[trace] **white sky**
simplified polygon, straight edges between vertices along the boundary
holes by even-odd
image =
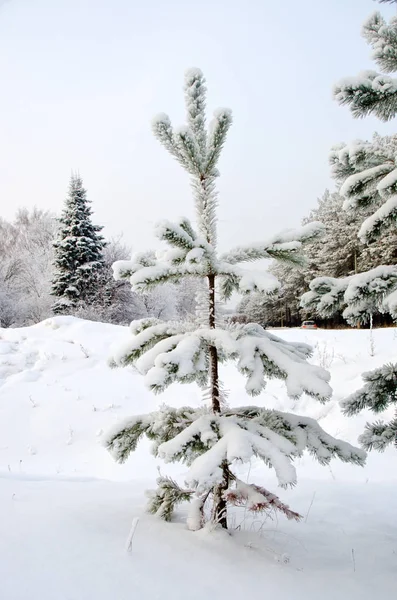
[[[375,66],[370,59],[370,50],[360,35],[361,24],[375,9],[390,17],[395,9],[367,0],[199,0],[0,0],[0,215],[11,219],[18,206],[37,206],[60,212],[72,169],[79,170],[94,206],[96,223],[105,225],[106,236],[122,233],[135,250],[152,247],[152,226],[157,219],[193,216],[188,177],[151,135],[150,120],[158,112],[167,112],[176,126],[184,121],[182,84],[185,68],[199,66],[207,77],[209,114],[218,106],[229,106],[233,111],[235,120],[221,159],[219,235],[221,246],[259,240],[283,228],[296,226],[330,183],[328,161],[329,148],[339,141],[370,137],[375,130],[382,134],[395,132],[394,124],[383,124],[372,118],[353,120],[348,109],[339,107],[331,98],[332,85],[338,79]]]

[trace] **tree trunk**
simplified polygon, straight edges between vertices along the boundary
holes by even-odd
[[[223,528],[227,529],[227,504],[223,497],[224,492],[228,486],[228,475],[227,462],[223,466],[223,479],[222,483],[215,486],[213,492],[213,511],[212,518],[215,523],[219,523]],[[209,348],[210,374],[210,384],[212,409],[215,414],[219,414],[221,410],[219,382],[218,357],[217,348],[211,345]],[[215,303],[215,275],[212,274],[208,276],[209,298],[209,327],[214,330],[216,326]]]
[[[223,493],[227,490],[229,482],[228,479],[228,472],[227,463],[225,462],[222,468],[223,470],[223,479],[222,483],[214,487],[213,494],[213,511],[212,518],[213,522],[219,524],[222,528],[226,529],[228,528],[227,521],[227,502],[223,497]]]

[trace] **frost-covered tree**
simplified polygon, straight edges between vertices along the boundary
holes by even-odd
[[[206,88],[202,72],[194,68],[186,73],[185,84],[187,125],[174,130],[167,115],[161,114],[152,121],[155,136],[190,176],[194,200],[197,228],[185,217],[174,223],[163,221],[156,228],[157,237],[168,245],[162,253],[146,252],[135,255],[132,260],[116,263],[114,269],[116,278],[128,278],[134,290],[142,291],[167,282],[177,283],[187,277],[193,277],[205,282],[206,290],[201,302],[198,321],[175,322],[146,319],[131,324],[132,337],[112,356],[112,364],[122,366],[134,363],[151,391],[159,393],[173,383],[196,383],[204,390],[209,405],[199,409],[166,407],[153,413],[133,417],[118,424],[106,437],[106,445],[118,461],[123,462],[136,447],[140,438],[145,435],[152,441],[154,454],[168,462],[181,461],[190,467],[185,479],[188,489],[183,489],[166,477],[160,478],[158,489],[150,495],[149,510],[169,520],[176,502],[191,499],[188,526],[195,530],[202,526],[210,504],[210,520],[227,528],[227,504],[243,504],[251,511],[281,510],[290,518],[299,518],[265,488],[241,483],[238,477],[238,464],[257,456],[275,470],[280,486],[284,487],[296,484],[296,472],[292,461],[306,449],[322,464],[328,464],[332,457],[362,465],[365,459],[363,452],[330,436],[312,419],[251,406],[232,409],[225,406],[219,375],[219,364],[232,359],[246,380],[246,391],[251,397],[262,393],[267,378],[279,378],[285,382],[288,394],[294,398],[306,393],[323,402],[330,398],[329,374],[321,368],[307,363],[312,348],[304,344],[286,342],[255,324],[226,324],[218,308],[218,299],[229,298],[234,291],[270,294],[279,288],[278,280],[269,273],[244,268],[244,264],[265,258],[288,262],[293,266],[301,262],[300,252],[303,241],[316,237],[323,230],[320,224],[312,223],[297,230],[288,230],[264,242],[235,248],[223,255],[217,251],[217,194],[215,184],[219,174],[217,166],[232,120],[229,109],[217,109],[207,131],[205,118]]]
[[[131,254],[130,249],[122,242],[121,238],[113,238],[107,241],[102,254],[104,263],[98,277],[96,295],[91,299],[90,304],[79,304],[73,311],[73,315],[85,319],[110,323],[127,325],[133,320],[148,316],[145,304],[140,294],[134,293],[126,280],[114,280],[112,265],[119,260],[126,260]]]
[[[371,208],[363,207],[359,213],[343,210],[344,198],[339,193],[326,191],[318,200],[318,204],[303,221],[303,225],[317,220],[323,223],[325,230],[321,239],[309,240],[304,246],[305,264],[293,270],[288,264],[277,263],[270,267],[270,271],[281,283],[281,289],[271,298],[258,294],[251,294],[249,298],[243,298],[238,307],[238,313],[247,315],[252,321],[275,326],[281,324],[298,325],[301,319],[312,316],[309,311],[304,311],[300,306],[300,299],[303,293],[307,291],[312,280],[320,276],[337,278],[368,270],[383,264],[395,264],[397,260],[397,232],[393,230],[386,231],[380,239],[376,239],[365,245],[358,238],[363,216],[372,214]]]
[[[397,166],[395,162],[397,147],[397,136],[382,137],[375,135],[372,142],[357,141],[349,145],[343,144],[335,148],[331,153],[330,159],[333,177],[340,187],[340,193],[345,197],[344,210],[359,214],[364,209],[368,215],[360,227],[358,235],[362,243],[367,245],[367,256],[379,244],[388,250],[385,257],[387,262],[395,262],[395,245],[388,243],[395,240],[395,226],[397,214]],[[314,311],[326,318],[340,311],[349,324],[354,325],[371,322],[374,314],[387,313],[397,320],[397,264],[382,264],[362,273],[351,275],[343,278],[321,277],[314,279],[310,284],[310,291],[303,295],[302,304],[305,308]],[[389,394],[390,403],[385,403],[385,390],[390,390],[390,385],[381,386],[382,381],[390,370],[388,366],[363,375],[366,385],[344,401],[342,405],[346,414],[353,414],[366,406],[377,412],[391,404],[394,400],[393,394]],[[379,422],[366,426],[366,432],[359,438],[366,449],[382,449],[381,431],[385,431],[382,439],[385,447],[392,439],[393,424],[383,424]],[[375,251],[375,258],[382,254]],[[371,443],[371,431],[374,437]]]
[[[362,224],[358,235],[363,244],[378,239],[396,225],[397,213],[397,166],[396,161],[397,135],[382,137],[375,135],[372,142],[357,141],[351,144],[342,144],[332,150],[330,159],[333,177],[340,187],[340,193],[345,197],[344,208],[356,213],[362,208],[372,209],[371,213]],[[372,315],[377,311],[389,313],[395,321],[397,317],[397,265],[380,265],[366,272],[339,279],[324,277],[317,278],[311,282],[309,291],[302,298],[302,304],[324,316],[330,315],[342,308],[345,319],[351,324],[372,321]],[[367,407],[377,413],[395,405],[397,388],[396,377],[397,365],[387,365],[363,375],[365,386],[342,401],[342,407],[346,415],[354,414]],[[371,79],[372,89],[366,82],[363,89],[359,86],[355,89],[352,113],[360,116],[373,112],[384,121],[395,116],[397,105],[397,81],[390,80],[386,86],[379,77]],[[364,26],[364,32],[374,49],[375,60],[388,72],[397,70],[397,19],[393,18],[388,25],[377,12]],[[367,423],[365,431],[359,438],[365,449],[382,450],[393,441],[397,444],[397,408],[395,418],[387,423],[380,421],[371,424]]]
[[[92,223],[92,211],[80,175],[72,175],[70,182],[68,195],[60,221],[58,237],[55,243],[55,258],[54,262],[55,270],[52,287],[52,293],[56,298],[53,308],[55,313],[69,312],[79,306],[87,306],[95,302],[104,264],[103,254],[105,243],[100,233],[102,227]]]
[[[381,73],[374,71],[365,71],[354,77],[345,78],[335,86],[334,93],[336,100],[342,105],[349,105],[353,116],[357,118],[373,114],[383,121],[388,121],[396,116],[397,108],[397,80],[387,74],[397,72],[397,16],[392,17],[388,23],[379,12],[375,12],[363,25],[362,34],[373,50],[372,57],[380,69]]]
[[[46,318],[51,314],[50,282],[52,270],[53,252],[52,242],[56,231],[56,220],[55,215],[35,208],[30,211],[23,208],[18,210],[15,218],[12,223],[0,220],[0,323],[2,327],[30,325]]]

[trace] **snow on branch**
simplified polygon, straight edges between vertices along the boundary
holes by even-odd
[[[367,141],[360,140],[356,140],[348,144],[342,143],[334,146],[330,153],[329,160],[332,175],[338,182],[342,182],[352,174],[364,169],[368,168],[368,163],[373,160],[373,144]],[[385,162],[385,158],[384,154],[380,159],[381,163]],[[389,157],[392,161],[392,156]]]
[[[390,197],[382,206],[363,222],[359,231],[358,236],[362,243],[364,244],[368,243],[381,236],[385,229],[389,228],[391,225],[395,225],[397,221],[397,194]]]
[[[173,223],[167,220],[164,220],[157,223],[155,230],[156,236],[161,240],[167,241],[169,244],[179,248],[190,250],[195,247],[195,237],[192,236],[193,230],[187,219],[184,219],[181,224],[177,223]],[[184,223],[185,227],[182,226]]]
[[[358,437],[359,442],[365,450],[370,451],[374,449],[381,452],[385,450],[388,445],[393,444],[397,447],[397,416],[391,421],[385,424],[383,421],[379,421],[372,423],[367,423],[363,433]]]
[[[186,165],[186,169],[192,176],[199,176],[203,171],[204,163],[200,148],[193,132],[188,126],[182,126],[177,129],[174,135],[176,145]]]
[[[142,354],[147,352],[160,342],[166,339],[172,338],[186,332],[186,328],[181,323],[167,322],[160,322],[154,319],[144,319],[131,322],[130,330],[133,334],[132,338],[112,349],[110,364],[113,366],[123,366],[134,363]]]
[[[208,373],[208,353],[210,346],[216,346],[220,360],[237,360],[237,367],[241,373],[247,377],[247,392],[254,396],[260,393],[265,385],[265,377],[284,379],[288,394],[293,397],[298,397],[304,392],[324,402],[330,397],[329,375],[324,369],[306,362],[311,350],[305,345],[286,342],[266,331],[260,325],[248,325],[226,329],[214,329],[202,328],[186,331],[185,324],[161,323],[148,326],[121,347],[113,352],[112,363],[118,365],[124,365],[133,363],[144,376],[146,385],[156,393],[162,391],[175,381],[187,383],[195,382],[202,386],[206,385]]]
[[[301,354],[299,349],[275,336],[267,336],[265,330],[258,335],[245,335],[239,341],[239,358],[237,366],[240,372],[247,377],[246,391],[253,396],[259,394],[265,386],[265,377],[284,379],[288,395],[295,398],[305,393],[315,397],[321,401],[325,401],[330,398],[332,391],[328,383],[329,379],[329,373],[320,367],[307,363]]]
[[[389,121],[394,117],[397,111],[397,80],[387,75],[381,74],[374,71],[365,71],[355,77],[350,77],[344,79],[334,86],[334,96],[340,105],[349,105],[354,118],[361,118],[374,113],[381,121]]]
[[[241,268],[237,265],[222,261],[218,265],[218,274],[220,277],[220,291],[223,299],[228,300],[235,290],[243,294],[251,292],[261,292],[265,294],[271,294],[278,290],[281,284],[275,276],[269,272],[263,271],[259,272]]]
[[[355,392],[341,402],[341,406],[344,413],[349,416],[356,414],[362,410],[367,408],[376,413],[380,412],[386,409],[390,403],[397,403],[397,364],[386,364],[379,368],[362,375],[365,385],[359,390]]]
[[[126,419],[109,430],[103,439],[103,443],[117,462],[124,463],[128,457],[136,448],[138,443],[144,434],[146,434],[151,425],[152,421],[151,415],[144,415],[140,416],[136,416]]]
[[[311,281],[309,285],[310,290],[302,295],[301,300],[301,306],[309,310],[314,311],[321,316],[327,318],[333,315],[343,307],[344,303],[344,295],[349,282],[350,277],[338,279],[329,277],[319,277]]]
[[[393,443],[397,445],[397,364],[386,364],[381,367],[369,372],[363,374],[362,376],[365,383],[363,387],[341,401],[341,405],[343,413],[349,416],[354,415],[365,409],[369,409],[375,413],[379,413],[395,407],[395,416],[388,422],[379,421],[372,423],[367,423],[363,434],[359,436],[359,441],[365,450],[369,451],[373,449],[380,451],[384,451],[387,446]]]
[[[381,164],[352,175],[346,179],[340,190],[340,194],[346,197],[344,205],[345,210],[359,206],[368,204],[378,190],[377,189],[377,182],[382,182],[385,175],[387,175],[394,170],[394,164],[385,163],[387,164]]]
[[[296,257],[304,242],[314,239],[323,234],[324,230],[324,224],[317,222],[312,222],[297,229],[286,230],[275,236],[266,242],[247,246],[238,247],[221,256],[221,260],[233,264],[267,258],[273,258],[283,260],[289,260],[296,264],[297,260]]]
[[[202,414],[199,410],[186,407],[178,409],[170,407],[164,406],[157,411],[144,415],[138,415],[123,419],[118,423],[112,427],[102,439],[102,443],[112,455],[117,462],[123,463],[135,449],[142,436],[146,435],[149,440],[153,442],[152,453],[157,456],[157,449],[160,444],[176,436]],[[188,462],[188,457],[182,458],[183,461]]]
[[[296,484],[296,473],[292,460],[307,450],[322,464],[328,464],[332,458],[338,458],[343,461],[363,466],[366,456],[365,452],[330,436],[312,419],[291,414],[254,407],[244,407],[224,411],[220,414],[207,413],[203,411],[184,408],[178,410],[164,407],[161,411],[125,420],[108,433],[104,443],[118,461],[122,463],[135,448],[142,435],[146,435],[153,443],[153,453],[167,462],[183,461],[190,466],[185,479],[187,485],[199,494],[203,494],[222,481],[224,464],[231,466],[258,457],[268,466],[275,469],[280,487],[284,487]]]
[[[397,289],[396,289],[386,296],[383,302],[383,307],[385,312],[389,313],[395,321],[397,318]]]
[[[183,489],[172,479],[168,477],[159,477],[157,480],[157,490],[150,490],[146,493],[149,499],[147,510],[150,514],[156,515],[166,521],[170,521],[176,505],[185,501],[190,501],[195,491]]]
[[[372,47],[373,51],[372,57],[384,72],[388,73],[397,71],[397,21],[396,17],[392,17],[388,24],[378,11],[376,12],[364,23],[362,31],[363,36]]]
[[[202,160],[206,159],[207,145],[207,136],[205,126],[206,91],[205,79],[201,70],[197,68],[191,68],[185,72],[185,83],[184,87],[185,95],[185,101],[187,112],[187,116],[188,124],[195,137]]]
[[[114,277],[117,280],[126,279],[130,278],[132,274],[143,267],[150,267],[156,265],[156,257],[154,251],[148,251],[146,252],[138,253],[134,255],[130,260],[124,260],[116,261],[112,266]]]
[[[207,152],[204,170],[207,175],[212,174],[218,161],[225,142],[228,131],[232,123],[232,113],[230,109],[226,108],[220,108],[214,111],[214,116],[210,124],[209,131]]]
[[[185,169],[189,170],[189,166],[185,158],[178,147],[169,117],[163,113],[159,113],[152,121],[152,130],[154,135],[168,151]]]
[[[301,299],[301,305],[307,309],[314,310],[321,316],[328,317],[345,307],[343,317],[351,324],[363,323],[368,321],[370,314],[377,312],[384,312],[388,310],[388,301],[397,284],[397,265],[383,265],[366,272],[339,279],[328,277],[315,278],[309,285],[310,291],[304,294]]]
[[[341,184],[340,193],[346,198],[343,206],[345,210],[356,210],[361,207],[374,206],[375,212],[364,221],[358,235],[362,243],[367,243],[379,238],[382,233],[396,223],[397,217],[397,136],[387,136],[381,137],[375,134],[372,142],[357,141],[348,145],[343,144],[332,151],[330,159],[334,178]]]

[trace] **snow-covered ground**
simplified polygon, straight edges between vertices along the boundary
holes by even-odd
[[[276,595],[278,600],[305,599],[366,600],[382,593],[391,595],[397,584],[397,455],[395,450],[370,455],[365,469],[333,462],[329,468],[319,466],[306,456],[297,463],[299,483],[293,490],[279,491],[281,499],[305,516],[302,523],[266,520],[248,521],[238,509],[231,518],[236,532],[231,536],[221,532],[188,532],[183,524],[183,506],[174,524],[166,524],[144,514],[144,490],[154,485],[158,463],[149,453],[148,444],[144,441],[126,465],[116,465],[100,444],[103,431],[127,415],[153,410],[160,403],[200,406],[201,398],[195,386],[173,386],[157,398],[145,389],[141,377],[131,369],[110,370],[106,362],[111,345],[128,337],[127,329],[60,316],[30,328],[0,331],[0,600],[109,600],[202,597],[239,598],[243,595]],[[282,383],[273,380],[255,403],[313,416],[332,434],[354,443],[369,415],[346,418],[341,415],[337,401],[361,385],[360,373],[396,359],[397,335],[394,328],[374,331],[375,355],[371,356],[368,330],[321,331],[283,330],[275,333],[291,341],[306,341],[316,346],[313,361],[331,370],[334,398],[325,406],[306,396],[297,402],[287,398]],[[244,394],[244,381],[231,366],[225,369],[222,377],[230,391],[229,404],[254,403]],[[245,469],[245,476],[277,492],[274,475],[258,462]],[[124,548],[133,517],[140,517],[130,553]],[[161,465],[163,471],[183,480],[183,467]]]

